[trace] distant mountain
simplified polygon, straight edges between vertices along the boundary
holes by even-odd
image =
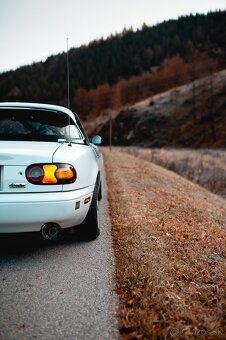
[[[70,86],[71,102],[72,109],[78,111],[82,119],[91,119],[99,114],[103,109],[113,109],[149,96],[148,92],[157,93],[167,89],[187,82],[189,76],[191,80],[211,73],[209,66],[198,72],[196,66],[204,60],[214,62],[220,70],[226,66],[226,11],[219,11],[202,15],[191,15],[174,20],[167,21],[152,27],[145,26],[135,32],[131,29],[110,37],[105,40],[101,39],[92,42],[87,46],[71,49],[69,53],[70,65],[70,76],[71,82]],[[64,53],[49,57],[46,61],[22,67],[16,70],[0,74],[0,101],[27,101],[52,103],[66,105],[67,92],[66,71],[66,56]],[[151,77],[152,85],[140,94],[136,94],[135,98],[131,98],[130,91],[131,82],[134,78],[145,77]],[[157,84],[157,74],[165,69],[168,64],[167,77],[169,80],[169,73],[173,74],[168,82],[162,80],[161,84]],[[177,59],[177,63],[172,67],[171,61]],[[187,74],[183,79],[182,74]],[[152,77],[156,77],[155,82]]]

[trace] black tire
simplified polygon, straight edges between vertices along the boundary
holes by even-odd
[[[98,186],[96,184],[94,191],[90,207],[87,215],[85,219],[81,225],[79,227],[78,234],[77,234],[79,239],[84,240],[92,240],[96,239],[99,235],[100,234],[99,221],[99,215],[98,198],[98,194],[99,194],[98,190]]]
[[[101,182],[100,180],[99,187],[98,196],[98,200],[99,202],[102,198],[102,187]]]

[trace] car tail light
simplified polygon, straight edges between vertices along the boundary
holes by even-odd
[[[29,172],[27,168],[27,172],[26,174],[27,178],[33,179],[32,180],[33,183],[38,183],[43,180],[44,176],[44,173],[43,168],[37,165],[35,165],[33,166],[29,169]]]
[[[72,165],[59,163],[53,163],[49,164],[34,164],[29,166],[26,170],[26,177],[29,182],[33,184],[40,185],[44,185],[65,184],[69,184],[75,182],[77,177],[76,171]]]

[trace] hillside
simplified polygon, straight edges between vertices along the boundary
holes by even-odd
[[[190,182],[170,171],[164,169],[151,163],[113,149],[111,154],[107,148],[103,150],[107,172],[108,192],[112,225],[112,231],[117,267],[116,277],[117,283],[117,291],[120,301],[120,330],[122,339],[225,339],[226,330],[225,325],[225,296],[226,224],[225,220],[226,210],[225,200]]]
[[[161,147],[165,146],[178,147],[192,147],[196,148],[211,147],[226,147],[226,69],[182,86],[172,88],[171,90],[149,97],[144,100],[132,105],[124,107],[121,111],[115,113],[115,117],[113,121],[113,145],[136,145],[148,147]],[[93,125],[100,126],[98,131],[102,136],[105,144],[109,144],[109,114],[102,119],[102,127],[100,121]]]
[[[71,106],[84,119],[92,113],[95,118],[102,109],[114,109],[121,106],[146,97],[146,91],[157,93],[164,91],[176,85],[184,84],[190,79],[196,79],[201,76],[208,75],[213,67],[221,69],[226,66],[226,10],[202,15],[198,14],[167,21],[152,27],[144,26],[134,33],[133,29],[125,30],[121,33],[104,40],[102,39],[91,42],[88,46],[82,46],[78,48],[74,48],[69,51],[71,86],[70,84]],[[66,55],[63,53],[58,55],[47,58],[45,62],[35,63],[29,66],[25,66],[13,71],[0,74],[0,101],[27,101],[52,103],[66,105],[67,90],[66,71]],[[142,87],[142,93],[137,96],[139,87]],[[133,77],[138,77],[134,84]],[[173,66],[169,63],[174,59]]]

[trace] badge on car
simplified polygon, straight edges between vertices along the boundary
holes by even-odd
[[[21,188],[19,189],[23,188],[26,188],[26,184],[22,183],[11,183],[9,186],[9,188],[14,188],[16,189]]]

